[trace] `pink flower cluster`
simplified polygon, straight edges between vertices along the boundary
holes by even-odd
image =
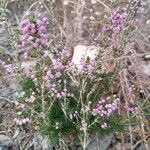
[[[121,32],[122,32],[124,25],[125,22],[128,16],[128,14],[126,12],[122,13],[115,11],[114,10],[111,14],[109,19],[110,23],[108,25],[104,26],[102,30],[104,31],[102,32],[111,32],[112,34],[116,34],[115,35],[120,33]]]
[[[35,77],[35,69],[34,71],[32,67],[31,70],[29,67],[28,70],[24,70],[24,75],[28,78],[34,79]]]
[[[16,44],[16,48],[23,48],[28,45],[32,45],[34,48],[38,49],[46,46],[46,45],[48,41],[47,25],[49,24],[48,19],[47,17],[40,17],[36,18],[27,20],[23,20],[22,24],[21,22],[20,30],[21,34],[20,38],[21,44]]]
[[[108,35],[107,41],[108,40],[110,46],[114,48],[116,48],[119,44],[120,37],[122,32],[123,32],[126,20],[127,20],[128,14],[124,11],[125,12],[121,12],[113,11],[110,16],[108,22],[109,20],[108,24],[107,24],[102,28],[102,32]]]
[[[52,67],[50,71],[48,68],[45,68],[45,73],[44,77],[46,89],[47,89],[52,97],[59,99],[67,97],[74,96],[71,93],[70,94],[66,87],[67,81],[63,79],[64,73],[65,75],[65,70],[67,66],[63,64],[60,60],[56,59],[54,60],[53,58],[52,63]]]
[[[99,115],[102,117],[108,117],[115,112],[118,108],[118,104],[120,100],[114,96],[112,97],[114,98],[108,97],[105,99],[104,98],[100,100],[96,106],[97,107],[93,109],[92,112],[92,113],[94,116]],[[112,98],[113,99],[115,100],[112,102],[110,102]]]
[[[142,0],[139,5],[137,9],[137,13],[141,14],[142,13],[144,12],[146,4],[147,3]]]
[[[82,131],[86,131],[87,129],[88,124],[87,123],[85,120],[82,120],[81,123],[82,127],[79,129]]]
[[[44,79],[46,81],[51,80],[49,79],[54,79],[54,76],[52,72],[51,71],[47,71],[45,76]]]
[[[126,103],[124,107],[125,108],[125,112],[126,111],[133,114],[134,112],[135,114],[136,109],[137,108],[135,108],[130,105],[132,104]]]
[[[101,128],[105,129],[109,127],[108,126],[106,122],[104,122],[101,126]]]
[[[31,123],[31,119],[27,118],[22,119],[16,118],[14,118],[14,122],[18,125],[20,126],[25,125],[29,123]]]
[[[14,118],[14,120],[13,120],[16,124],[20,126],[25,125],[29,123],[31,123],[31,119],[27,118],[23,118],[17,117],[19,118]],[[26,109],[25,104],[20,104],[22,103],[15,102],[16,109],[18,112],[17,111],[18,116],[22,115],[22,114]]]
[[[46,72],[44,77],[44,81],[45,80],[47,84],[46,84],[47,86],[49,82],[54,81],[61,82],[61,79],[59,78],[61,78],[63,74],[63,69],[64,71],[65,67],[60,60],[54,59],[52,61],[52,66],[51,70],[47,70],[47,69],[46,67],[47,72],[46,70]]]
[[[131,102],[135,99],[136,95],[135,93],[137,93],[135,91],[136,89],[134,85],[131,85],[128,89],[127,95],[128,97],[128,101],[132,101]]]
[[[64,69],[64,65],[62,63],[59,59],[54,59],[52,60],[53,62],[53,68],[56,69],[60,70]]]
[[[8,74],[9,73],[11,76],[13,74],[15,69],[14,68],[13,64],[8,64],[3,66],[5,67],[5,68]]]
[[[82,70],[80,70],[84,73],[89,75],[89,76],[93,75],[96,71],[96,67],[95,69],[96,65],[96,61],[94,60],[90,60],[90,62],[87,62],[83,59],[81,59]]]
[[[48,92],[50,93],[52,97],[59,99],[64,98],[68,96],[68,97],[72,96],[65,87],[64,90],[62,86],[64,83],[65,85],[65,79],[63,82],[60,78],[59,81],[57,77],[54,76],[56,75],[60,72],[56,72],[56,74],[54,75],[52,74],[51,76],[56,78],[49,78],[51,77],[47,75],[45,76],[46,78],[46,82],[45,80],[46,84],[46,88],[50,91]],[[47,73],[50,72],[49,70]],[[60,74],[61,76],[61,73]]]
[[[35,93],[32,93],[32,95],[28,98],[24,100],[27,102],[32,103],[36,100]]]
[[[132,0],[131,3],[131,9],[132,11],[136,11],[136,13],[140,14],[144,12],[146,4],[146,2],[142,0]]]
[[[110,17],[110,20],[112,24],[111,30],[115,33],[117,34],[121,32],[123,30],[124,24],[127,18],[128,14],[126,12],[122,13],[121,13],[114,11],[113,11]]]

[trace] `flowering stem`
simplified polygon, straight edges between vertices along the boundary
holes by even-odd
[[[84,132],[84,138],[83,149],[85,150],[87,146],[87,128]]]
[[[41,94],[42,106],[43,118],[44,122],[46,117],[45,116],[45,106],[44,93],[44,88],[45,84],[44,79],[44,69],[42,69],[42,79],[41,83],[42,81],[41,88]],[[44,68],[44,63],[43,66],[42,68]]]

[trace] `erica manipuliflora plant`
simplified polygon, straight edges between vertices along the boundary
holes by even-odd
[[[132,22],[137,13],[141,10],[144,5],[143,3],[131,3],[124,9],[119,8],[108,13],[110,17],[104,18],[104,24],[99,27],[100,37],[99,37],[98,33],[92,34],[95,40],[91,46],[85,46],[79,45],[74,49],[71,57],[68,57],[68,53],[71,53],[72,49],[72,43],[67,41],[71,33],[67,31],[68,23],[65,15],[63,19],[54,15],[55,9],[50,6],[54,6],[55,2],[51,5],[51,2],[45,2],[43,1],[39,4],[46,9],[49,13],[32,14],[22,20],[17,30],[14,45],[16,57],[14,64],[6,64],[5,67],[6,71],[10,74],[16,73],[20,88],[20,94],[18,97],[19,102],[16,106],[16,116],[14,119],[14,123],[18,126],[31,126],[35,132],[37,130],[49,137],[54,145],[60,144],[61,139],[73,142],[81,143],[84,149],[86,148],[92,135],[98,134],[98,135],[102,136],[119,131],[123,131],[124,120],[121,119],[120,112],[121,102],[124,101],[122,94],[122,92],[115,91],[113,87],[120,88],[120,85],[116,86],[119,76],[117,67],[121,70],[124,66],[120,64],[119,59],[115,60],[116,56],[115,54],[129,44],[128,35],[134,30]],[[83,25],[79,22],[75,28],[71,29],[74,32],[78,32],[81,36]],[[63,6],[65,10],[70,5],[71,1],[64,1]],[[125,109],[129,112],[133,112],[129,105],[126,105]],[[83,8],[77,9],[76,12],[84,10],[85,3],[81,3]],[[83,39],[78,35],[78,39],[73,44]],[[90,1],[93,5],[97,4],[97,1]],[[60,24],[65,20],[63,29]],[[80,12],[81,15],[77,14],[80,18],[83,12]],[[58,23],[53,26],[53,22]],[[107,54],[107,59],[103,59]],[[103,65],[107,67],[103,69]],[[75,21],[80,19],[75,18]],[[116,64],[111,68],[110,66]],[[51,26],[54,28],[51,30]],[[68,38],[66,35],[68,32]]]

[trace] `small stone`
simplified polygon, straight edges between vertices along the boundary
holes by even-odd
[[[96,4],[96,0],[91,0],[91,4]]]
[[[108,148],[111,144],[113,140],[114,136],[112,133],[110,136],[108,136],[101,138],[94,138],[88,145],[86,150],[107,150]]]
[[[33,141],[34,140],[35,141],[34,146],[34,150],[51,150],[51,144],[49,140],[47,139],[49,138],[43,137],[43,136],[39,134],[35,134]]]
[[[131,150],[131,143],[125,143],[124,146],[125,150]],[[116,150],[121,150],[123,146],[121,143],[119,143],[115,146],[116,148]]]
[[[145,57],[143,58],[148,59],[150,60],[150,53],[149,55],[145,55]]]
[[[68,5],[69,3],[69,1],[68,0],[64,0],[64,5]]]
[[[147,19],[146,24],[150,24],[150,20],[148,20]]]

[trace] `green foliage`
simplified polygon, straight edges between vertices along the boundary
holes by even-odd
[[[99,133],[100,136],[103,136],[108,135],[115,132],[123,132],[124,130],[124,128],[122,124],[122,121],[119,115],[116,114],[108,118],[106,118],[106,122],[108,123],[108,128],[102,129],[104,128],[100,128],[102,127],[100,126],[103,121],[103,119],[101,118],[98,119],[96,123],[91,126],[91,130],[93,131],[94,134],[94,132]],[[94,118],[92,116],[91,123],[94,122]]]
[[[20,85],[22,89],[21,89],[24,93],[25,91],[25,94],[26,96],[32,94],[30,93],[34,91],[35,93],[37,88],[35,85],[34,81],[32,79],[28,78],[22,77],[19,82]]]
[[[36,115],[43,113],[42,106],[42,102],[40,96],[40,93],[36,92],[38,88],[31,79],[27,78],[23,78],[20,80],[20,84],[22,87],[22,91],[25,91],[25,97],[28,97],[33,91],[39,94],[38,98],[33,103],[31,108],[27,111],[22,114],[26,117],[31,116],[36,123],[39,127],[39,131],[44,135],[45,135],[51,139],[52,144],[56,145],[59,144],[60,135],[76,142],[79,142],[83,135],[83,131],[79,130],[82,126],[81,121],[82,123],[82,113],[83,115],[82,108],[82,103],[87,106],[89,101],[92,102],[91,106],[94,106],[102,96],[108,94],[110,85],[110,80],[112,79],[113,73],[109,74],[98,74],[96,79],[92,79],[88,77],[80,74],[77,78],[79,84],[72,86],[71,81],[68,76],[64,74],[63,79],[69,81],[67,87],[71,93],[74,93],[74,97],[67,97],[64,99],[54,99],[50,97],[47,90],[44,91],[45,110],[46,110],[47,114],[45,119]],[[122,121],[119,115],[114,115],[108,118],[96,117],[92,115],[89,110],[86,117],[86,122],[90,125],[88,129],[88,133],[91,134],[99,133],[99,135],[107,135],[118,130],[119,132],[123,131]],[[108,123],[109,127],[105,129],[100,128],[104,120]],[[75,114],[73,113],[77,112],[77,116],[70,120],[70,114]],[[63,84],[59,87],[63,89],[64,85]],[[81,94],[81,90],[84,86],[84,88]],[[66,109],[63,109],[65,103]],[[51,109],[49,111],[48,109],[51,105]],[[70,134],[73,138],[70,139]],[[82,95],[82,100],[81,98]]]

